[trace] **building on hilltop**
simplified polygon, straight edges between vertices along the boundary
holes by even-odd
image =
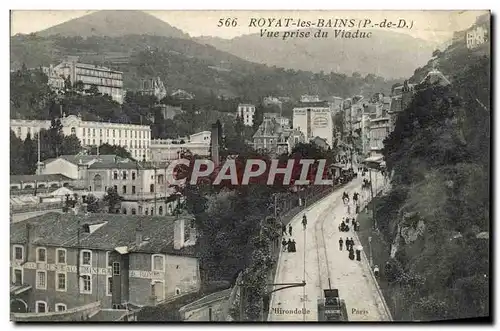
[[[172,92],[170,96],[175,99],[180,100],[193,100],[195,97],[195,95],[186,91],[181,89],[178,89],[173,92]]]
[[[194,248],[197,238],[193,217],[188,215],[155,217],[148,216],[136,217],[127,215],[95,214],[75,215],[51,213],[22,222],[10,224],[10,241],[11,307],[15,307],[17,312],[43,313],[69,310],[99,301],[101,308],[123,309],[130,305],[137,307],[148,305],[155,305],[167,299],[198,291],[200,287],[199,263],[194,253]]]
[[[167,96],[167,92],[165,87],[160,77],[155,77],[157,78],[143,79],[141,82],[141,88],[137,91],[141,94],[144,95],[148,95],[155,96],[158,100],[159,101],[166,97]]]
[[[80,140],[82,147],[99,146],[105,143],[111,145],[122,146],[135,158],[139,160],[149,160],[151,156],[150,150],[151,130],[150,125],[142,125],[122,123],[84,121],[81,117],[73,115],[65,116],[61,117],[62,131],[64,135],[75,135]],[[48,130],[51,125],[51,120],[26,120],[10,119],[10,127],[18,138],[24,140],[29,132],[32,138],[42,129]]]
[[[69,77],[71,84],[73,85],[78,82],[83,82],[83,89],[88,89],[92,86],[96,87],[100,93],[109,95],[114,100],[119,103],[123,103],[124,98],[123,79],[123,73],[119,71],[100,66],[81,63],[78,62],[78,57],[68,57],[66,60],[55,66],[43,70],[50,75],[49,84],[57,88],[60,84],[60,81],[58,77],[65,79]]]
[[[253,126],[256,108],[255,105],[251,104],[239,104],[237,108],[236,116],[240,118],[245,126]]]

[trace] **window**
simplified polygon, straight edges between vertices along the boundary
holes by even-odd
[[[87,130],[87,136],[91,137],[89,136],[91,136],[91,131],[89,127]]]
[[[156,254],[152,256],[152,271],[159,271],[163,272],[164,270],[164,256],[162,255]]]
[[[150,193],[154,193],[154,184],[150,184]]]
[[[22,285],[23,283],[23,269],[21,268],[13,268],[13,273],[12,278],[13,276],[12,282],[16,285]]]
[[[118,137],[121,138],[121,130],[118,130]]]
[[[18,260],[20,261],[24,260],[24,247],[20,245],[14,245],[14,260]]]
[[[131,213],[132,215],[136,215],[136,209],[134,208],[132,208]]]
[[[119,172],[115,171],[113,173],[113,179],[116,180],[118,179],[118,173]]]
[[[113,188],[115,192],[118,192],[118,188],[117,185],[114,185]]]
[[[18,127],[17,130],[17,136],[20,137],[21,137],[22,132],[20,127]]]
[[[120,263],[118,262],[113,262],[112,266],[113,272],[113,276],[119,276],[120,274]]]
[[[44,248],[37,248],[36,251],[36,261],[39,262],[46,262],[46,249]]]
[[[96,128],[92,129],[92,134],[95,138],[95,129]]]
[[[92,252],[88,250],[82,250],[81,253],[81,265],[87,266],[91,266],[92,264]]]
[[[47,311],[47,306],[46,302],[42,301],[36,301],[35,306],[36,313],[46,313]]]
[[[127,186],[125,185],[124,184],[122,188],[123,194],[126,194],[127,192]]]
[[[61,303],[57,303],[55,306],[56,313],[57,312],[63,312],[67,310],[67,306],[66,305]]]
[[[92,292],[92,280],[91,275],[82,275],[80,279],[80,292],[86,294],[91,294]]]
[[[111,296],[112,295],[112,291],[113,279],[112,277],[108,277],[107,280],[107,284],[106,284],[107,289],[106,294],[107,296]]]
[[[113,139],[115,136],[115,128],[114,130],[113,128],[112,133]]]
[[[76,128],[74,127],[71,128],[71,133],[72,135],[76,135]]]
[[[159,215],[163,215],[163,207],[161,206],[159,206],[159,212],[158,210]]]
[[[109,251],[107,251],[106,254],[106,267],[110,267],[111,265],[110,256],[111,252]]]
[[[124,171],[122,173],[122,179],[125,180],[127,179],[127,173],[128,172]]]
[[[99,129],[99,134],[101,138],[103,135],[102,129]],[[102,140],[101,139],[101,141],[102,141]]]
[[[56,275],[56,290],[59,291],[66,291],[67,289],[67,280],[66,273],[61,272],[57,272]]]
[[[57,248],[59,249],[56,249],[56,258],[57,264],[66,264],[66,249],[61,248]]]
[[[125,138],[127,138],[127,132],[129,131],[125,130]]]
[[[136,192],[136,187],[134,186],[132,186],[132,194],[135,194]]]
[[[36,289],[40,289],[45,290],[46,288],[46,281],[47,275],[46,271],[42,270],[38,270],[36,274]]]

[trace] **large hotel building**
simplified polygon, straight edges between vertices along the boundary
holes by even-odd
[[[332,112],[327,102],[305,100],[293,109],[293,128],[303,133],[307,142],[317,137],[324,139],[331,148],[333,145],[333,123]]]
[[[60,89],[60,79],[70,77],[71,84],[81,81],[84,85],[84,89],[88,89],[92,86],[96,86],[100,93],[109,95],[114,100],[119,103],[123,103],[124,96],[123,83],[123,73],[119,71],[114,70],[104,67],[89,64],[79,63],[77,61],[77,57],[70,58],[54,67],[44,68],[44,72],[48,75],[50,84]]]
[[[83,121],[79,116],[70,115],[62,118],[61,123],[63,127],[63,134],[68,135],[74,134],[80,139],[82,146],[97,146],[106,143],[113,145],[121,146],[131,153],[132,157],[138,160],[150,160],[151,154],[150,150],[151,132],[150,126],[143,125],[103,122]],[[42,129],[49,129],[51,124],[49,120],[25,120],[11,119],[10,125],[16,136],[24,140],[29,132],[32,137]]]

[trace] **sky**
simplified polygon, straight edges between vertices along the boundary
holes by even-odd
[[[360,20],[369,19],[373,22],[381,22],[385,19],[396,22],[402,18],[408,22],[413,21],[413,29],[390,29],[394,31],[408,34],[415,37],[440,43],[450,40],[454,31],[464,30],[473,24],[477,16],[486,13],[485,11],[403,11],[384,11],[380,10],[374,11],[314,11],[310,10],[302,11],[234,11],[161,11],[145,11],[194,37],[203,36],[214,36],[228,39],[245,34],[260,33],[260,27],[249,27],[250,18],[290,18],[315,21],[319,18],[329,19],[334,18],[347,18]],[[11,13],[11,36],[20,33],[26,34],[39,31],[64,22],[94,12],[87,10],[16,10]],[[220,18],[238,18],[239,27],[217,27]]]

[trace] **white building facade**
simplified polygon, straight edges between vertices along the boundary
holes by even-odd
[[[389,116],[385,116],[387,117],[382,117],[370,120],[370,128],[369,141],[371,156],[382,156],[382,150],[384,146],[383,142],[390,133],[391,131],[391,121]]]
[[[332,113],[327,102],[310,102],[299,104],[299,106],[293,109],[293,128],[298,130],[303,133],[307,142],[316,137],[324,138],[331,148],[333,145],[333,120]]]
[[[112,145],[121,146],[131,153],[132,157],[141,160],[149,160],[151,156],[150,148],[151,136],[151,129],[148,125],[143,125],[103,122],[84,121],[78,116],[71,115],[61,118],[62,130],[64,135],[70,135],[74,134],[80,140],[82,147],[97,146],[106,143]],[[49,120],[23,120],[11,119],[10,125],[17,137],[24,140],[29,132],[32,137],[42,129],[49,129],[51,124]]]
[[[210,147],[211,135],[210,131],[203,131],[189,136],[189,138],[167,139],[159,139],[151,140],[151,158],[153,162],[160,162],[178,159],[182,151],[189,150],[194,155],[205,156],[205,157],[210,155]]]
[[[249,104],[239,104],[237,110],[237,116],[241,118],[245,126],[253,126],[255,113],[255,105]]]

